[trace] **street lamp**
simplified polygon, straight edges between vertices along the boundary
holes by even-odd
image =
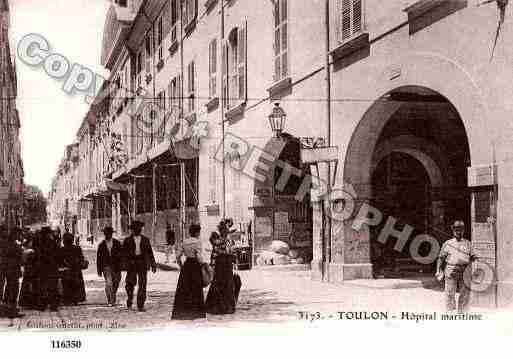
[[[275,107],[273,108],[272,112],[269,116],[269,122],[272,130],[275,134],[276,137],[279,137],[283,130],[284,125],[286,118],[286,114],[284,110],[280,107],[279,103],[275,103]]]

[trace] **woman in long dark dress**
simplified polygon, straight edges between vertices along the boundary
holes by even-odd
[[[176,254],[177,262],[181,268],[174,300],[172,315],[172,319],[177,320],[191,320],[195,319],[206,318],[202,280],[201,267],[202,263],[207,263],[210,256],[211,248],[210,243],[199,238],[200,237],[201,227],[196,224],[192,224],[189,229],[190,238],[185,239],[176,250]],[[181,258],[183,254],[186,258],[185,262],[182,266]]]
[[[35,239],[32,235],[24,244],[23,261],[23,265],[24,269],[22,282],[19,299],[19,306],[29,309],[37,309],[38,301],[37,273],[36,266],[36,254],[34,249]]]
[[[74,239],[72,235],[64,234],[63,239],[63,246],[60,250],[60,256],[61,264],[65,269],[62,273],[62,301],[64,305],[76,305],[86,300],[85,286],[82,273],[82,263],[84,262],[84,258],[82,250],[80,247],[74,245]]]
[[[234,314],[236,306],[235,287],[233,271],[233,265],[235,261],[235,256],[231,254],[225,237],[221,237],[217,232],[212,232],[210,240],[213,246],[212,263],[214,267],[214,277],[208,293],[206,302],[207,312],[213,314]]]

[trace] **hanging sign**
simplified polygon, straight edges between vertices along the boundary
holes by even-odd
[[[338,160],[338,146],[330,146],[332,147],[305,148],[301,149],[301,161],[305,164],[317,163],[322,162],[334,162]]]

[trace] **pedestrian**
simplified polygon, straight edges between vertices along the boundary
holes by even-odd
[[[123,250],[126,256],[127,264],[127,274],[125,280],[125,287],[127,294],[127,308],[130,310],[132,306],[135,285],[138,285],[137,298],[137,305],[138,311],[142,312],[146,311],[144,307],[146,299],[147,273],[150,269],[156,274],[156,264],[151,244],[148,238],[141,234],[144,223],[137,221],[133,221],[130,227],[132,232],[130,236],[125,239],[123,245]]]
[[[436,276],[439,281],[445,279],[445,291],[446,311],[453,311],[457,309],[459,313],[467,312],[470,299],[470,282],[466,283],[464,274],[476,257],[471,254],[471,242],[463,238],[465,226],[463,221],[458,220],[453,223],[452,228],[454,237],[443,244],[438,258]],[[456,308],[456,303],[455,296],[459,289],[458,308]]]
[[[235,256],[227,244],[227,240],[219,235],[216,231],[211,233],[210,241],[213,245],[212,260],[211,264],[214,269],[214,277],[209,289],[206,301],[206,312],[213,314],[234,314],[236,306],[236,294],[240,289],[237,290],[233,272],[233,266],[235,262]]]
[[[0,304],[4,302],[4,291],[6,280],[6,262],[5,264],[6,256],[4,253],[6,249],[8,240],[8,233],[6,225],[0,225]]]
[[[54,238],[50,227],[43,227],[41,231],[39,240],[35,249],[36,255],[36,270],[38,274],[38,287],[39,291],[38,296],[38,309],[44,312],[49,305],[51,311],[58,311],[58,273],[60,260],[59,257],[60,251]]]
[[[59,254],[60,263],[64,269],[62,272],[62,303],[65,305],[76,305],[79,303],[86,301],[86,297],[85,286],[83,278],[82,271],[86,266],[86,261],[83,254],[82,249],[74,244],[74,238],[72,234],[68,232],[65,232],[62,239],[63,241],[63,245],[60,249],[60,256]]]
[[[172,319],[181,320],[191,320],[195,319],[206,318],[206,310],[204,300],[202,271],[201,267],[203,263],[208,263],[211,256],[212,247],[208,240],[204,240],[200,239],[201,227],[197,224],[192,224],[189,229],[189,233],[190,237],[185,239],[176,249],[176,259],[180,268],[180,272],[174,300],[172,315]],[[186,258],[185,262],[182,264],[181,258],[183,254]]]
[[[17,242],[19,235],[19,230],[15,228],[9,235],[2,251],[2,263],[4,264],[5,276],[5,287],[3,296],[4,301],[7,306],[7,311],[8,317],[13,318],[23,316],[18,311],[17,305],[19,290],[19,280],[21,276],[22,254],[22,248]]]
[[[35,242],[34,235],[31,234],[24,243],[23,264],[24,269],[22,282],[19,299],[19,306],[28,309],[36,309],[37,303],[37,273],[35,269],[35,265],[36,255],[34,249]]]
[[[174,226],[171,226],[167,221],[166,228],[166,234],[165,232],[166,238],[166,262],[164,263],[169,263],[170,256],[171,257],[172,257],[174,249],[175,242],[176,242]]]
[[[113,238],[114,229],[108,225],[103,231],[105,239],[99,244],[97,252],[97,272],[99,276],[105,278],[105,291],[108,305],[114,307],[117,301],[116,298],[121,277],[122,244],[119,241]]]

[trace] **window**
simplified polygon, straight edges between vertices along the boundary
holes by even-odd
[[[139,114],[132,122],[132,151],[134,155],[138,155],[142,152],[143,144],[143,132],[140,128],[141,124],[141,115]]]
[[[349,39],[362,32],[364,24],[363,17],[363,0],[341,0],[340,17],[340,42],[345,41]]]
[[[181,107],[181,76],[178,75],[172,79],[168,87],[169,105],[169,110],[175,118],[177,114]]]
[[[224,106],[229,108],[234,107],[246,102],[247,98],[247,29],[246,22],[239,27],[231,31],[227,41],[223,47],[222,59],[223,73],[223,82],[222,86],[223,98],[223,102]]]
[[[153,36],[153,35],[150,31],[147,36],[145,40],[145,53],[146,73],[150,74],[151,72],[151,58],[153,54],[154,49]]]
[[[287,0],[275,0],[274,5],[274,76],[273,81],[277,82],[289,76],[288,47],[288,7]]]
[[[213,98],[217,97],[217,44],[217,40],[213,39],[209,45],[209,98]]]
[[[197,12],[197,0],[184,0],[183,9],[183,25],[186,26],[190,25],[196,18]]]
[[[217,176],[217,162],[215,158],[215,156],[217,151],[217,147],[216,145],[212,145],[210,146],[209,161],[209,183],[210,187],[209,194],[209,201],[212,203],[216,203],[217,198],[216,198]]]
[[[187,86],[188,94],[188,104],[187,108],[189,113],[193,113],[195,110],[195,61],[191,61],[187,67],[188,81],[188,88]]]
[[[177,25],[178,21],[179,5],[179,1],[177,0],[172,0],[171,3],[171,9],[170,7],[171,15],[171,44],[176,43],[178,39],[177,34],[177,30],[178,26]]]
[[[137,88],[139,88],[142,86],[141,77],[142,68],[143,58],[143,51],[141,51],[137,54],[136,63],[136,76]]]
[[[165,136],[165,123],[163,123],[165,118],[165,111],[166,107],[165,100],[165,90],[162,91],[157,94],[157,104],[158,108],[157,109],[159,113],[158,118],[160,123],[158,123],[159,128],[157,130],[157,139],[159,143],[163,141]]]
[[[157,42],[158,54],[158,58],[159,62],[164,60],[163,59],[163,45],[162,47],[163,39],[163,18],[164,17],[160,16],[157,22]]]
[[[118,6],[123,7],[127,7],[128,0],[116,0],[115,2]]]
[[[125,65],[124,71],[125,73],[125,84],[124,95],[126,101],[131,86],[130,85],[131,82],[129,69],[129,63],[128,61]]]

